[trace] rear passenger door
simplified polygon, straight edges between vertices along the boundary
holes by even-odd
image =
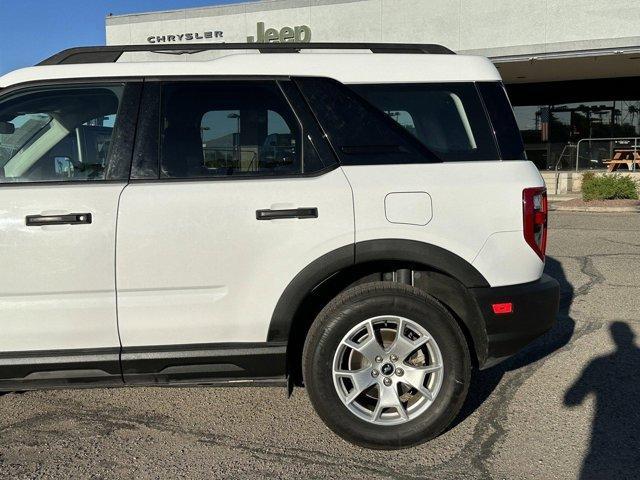
[[[118,307],[125,379],[132,382],[148,373],[161,380],[175,374],[170,357],[189,348],[191,353],[181,354],[181,364],[203,364],[212,347],[265,344],[274,306],[290,281],[313,260],[334,249],[354,243],[354,222],[351,190],[344,175],[311,119],[310,112],[292,108],[289,100],[298,101],[297,93],[289,81],[260,80],[252,81],[196,81],[147,83],[131,179],[120,200],[117,241]],[[202,366],[190,378],[214,376],[243,376],[242,367]]]

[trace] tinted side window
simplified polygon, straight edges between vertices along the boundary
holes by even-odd
[[[491,128],[474,83],[425,84],[350,85],[350,87],[372,104],[392,118],[444,161],[495,160],[499,158]]]
[[[112,160],[112,141],[121,103],[125,89],[124,85],[110,86],[53,87],[20,93],[0,103],[0,183],[22,182],[69,181],[90,181],[106,179],[109,165]]]
[[[160,116],[160,98],[161,84],[157,82],[145,82],[140,99],[140,111],[144,113],[139,116],[136,131],[135,144],[130,176],[131,179],[159,179],[159,138]]]
[[[506,160],[521,160],[526,158],[523,142],[509,101],[503,85],[499,82],[485,82],[477,84],[481,93],[495,131],[502,158]]]
[[[334,80],[319,78],[296,78],[295,80],[339,157],[341,164],[347,165],[414,163],[439,162],[439,158],[413,136],[386,115],[348,88]]]
[[[161,141],[161,178],[196,178],[200,177],[274,175],[302,173],[301,127],[275,82],[220,82],[214,83],[192,82],[181,82],[163,85],[162,96]]]
[[[286,96],[288,100],[296,112],[305,128],[304,135],[304,160],[303,164],[304,172],[311,173],[335,166],[337,165],[337,160],[318,123],[308,105],[297,86],[291,81],[280,81],[279,84]]]

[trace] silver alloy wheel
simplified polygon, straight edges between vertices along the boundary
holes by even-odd
[[[335,388],[344,405],[356,416],[371,423],[383,425],[395,425],[407,422],[419,416],[430,407],[437,396],[442,384],[444,368],[440,350],[436,342],[426,330],[416,322],[400,316],[384,315],[362,321],[344,336],[334,356],[332,373]]]

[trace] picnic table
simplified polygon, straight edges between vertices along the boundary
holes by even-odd
[[[633,169],[633,165],[636,164],[636,167],[640,167],[640,152],[635,149],[615,149],[613,158],[609,160],[603,161],[603,164],[607,165],[607,171],[610,172],[616,171],[622,164],[627,165],[628,169],[631,170]]]

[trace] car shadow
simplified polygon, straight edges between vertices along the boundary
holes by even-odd
[[[583,370],[578,378],[566,392],[564,398],[564,404],[569,407],[576,406],[584,402],[588,396],[593,395],[595,402],[595,411],[591,433],[589,451],[583,463],[579,479],[617,479],[638,478],[640,471],[640,351],[635,342],[635,335],[627,323],[619,321],[610,325],[610,333],[616,347],[615,351],[591,360]]]
[[[556,279],[560,284],[561,293],[559,313],[555,325],[546,333],[534,341],[514,356],[495,366],[485,370],[476,371],[472,377],[468,395],[459,414],[450,428],[454,428],[477,410],[487,399],[499,384],[505,374],[510,371],[516,370],[536,362],[548,356],[568,344],[574,333],[575,323],[568,314],[574,297],[574,288],[568,280],[560,263],[552,257],[546,256],[545,272]]]

